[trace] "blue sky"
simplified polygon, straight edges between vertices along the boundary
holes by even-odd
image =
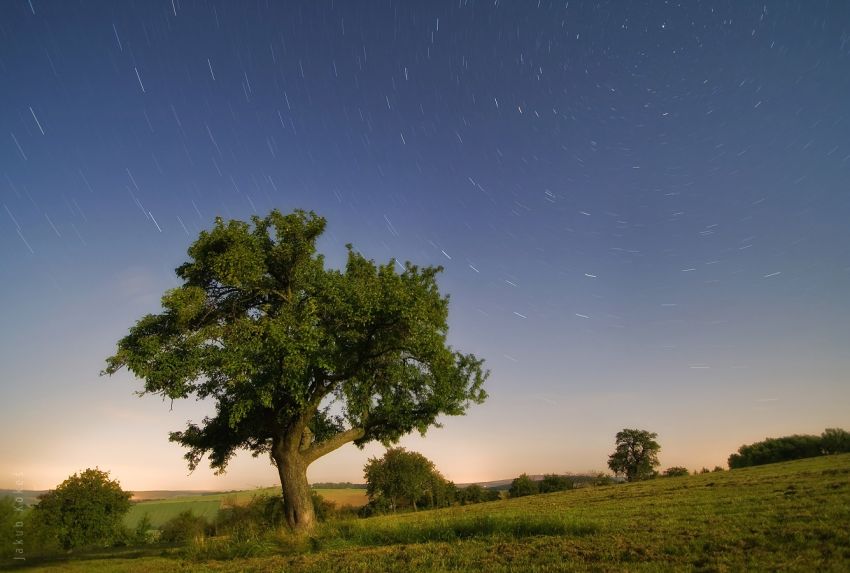
[[[657,2],[489,2],[367,3],[47,2],[25,0],[0,6],[0,264],[0,389],[0,488],[21,471],[31,489],[52,487],[74,471],[99,465],[133,489],[217,489],[275,483],[276,474],[266,461],[242,455],[222,478],[202,468],[188,477],[180,448],[167,442],[167,433],[208,412],[210,405],[134,397],[141,384],[128,376],[98,377],[117,340],[145,313],[156,312],[192,239],[217,216],[242,219],[271,210],[312,209],[329,219],[320,247],[331,267],[342,264],[347,241],[370,258],[444,265],[440,288],[451,295],[450,342],[488,360],[490,400],[426,436],[404,439],[457,482],[511,477],[519,474],[604,469],[617,430],[635,426],[659,432],[662,465],[714,466],[741,444],[768,436],[850,426],[850,296],[850,178],[850,10],[841,3],[716,2],[680,6]],[[383,448],[347,446],[310,467],[311,480],[361,480],[363,463]]]

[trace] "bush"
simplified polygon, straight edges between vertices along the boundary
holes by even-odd
[[[72,475],[55,489],[39,496],[39,503],[33,508],[31,523],[44,535],[46,544],[51,545],[49,538],[54,538],[56,543],[66,550],[73,548],[96,545],[107,546],[122,538],[124,531],[121,523],[124,516],[129,510],[131,493],[123,491],[117,481],[110,480],[108,473],[97,469],[88,469],[78,474]]]
[[[753,444],[740,446],[737,453],[730,454],[727,465],[732,469],[774,463],[822,455],[822,437],[810,435],[793,435],[777,438],[769,438]]]
[[[196,516],[190,509],[182,512],[164,524],[161,528],[161,533],[160,538],[162,542],[184,544],[192,540],[203,537],[212,532],[209,524],[205,518],[201,516]]]
[[[137,524],[133,532],[132,541],[137,544],[148,544],[153,542],[159,535],[158,530],[155,535],[150,518],[147,512],[145,513]]]
[[[13,558],[16,554],[16,542],[20,534],[18,533],[24,529],[15,526],[21,522],[23,518],[19,509],[20,506],[13,497],[5,496],[0,499],[0,558],[6,559]]]
[[[545,474],[543,479],[539,484],[539,493],[545,493],[556,492],[574,489],[575,485],[573,480],[569,477],[555,474]]]
[[[369,517],[386,514],[392,512],[393,508],[389,499],[385,497],[377,497],[377,498],[370,500],[365,506],[361,507],[358,513],[359,517]]]
[[[315,515],[318,521],[321,522],[329,520],[336,514],[337,510],[336,503],[322,497],[318,492],[311,490],[311,497],[313,502]]]
[[[827,428],[821,435],[821,445],[822,453],[828,455],[850,452],[850,433],[840,428]]]
[[[689,471],[687,468],[679,466],[675,466],[666,469],[663,473],[663,477],[678,477],[685,476],[689,475]]]
[[[523,473],[518,477],[513,480],[509,490],[509,497],[514,498],[522,497],[539,493],[539,487],[538,483],[532,480],[527,474]]]

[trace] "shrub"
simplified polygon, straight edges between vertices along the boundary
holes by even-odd
[[[679,466],[675,466],[666,469],[663,473],[663,477],[678,477],[685,476],[689,475],[689,471],[687,468]]]
[[[539,484],[539,493],[545,493],[556,492],[574,489],[575,485],[573,480],[569,477],[555,474],[545,474],[543,479]]]
[[[509,490],[509,497],[514,498],[522,497],[539,493],[539,487],[538,483],[532,480],[527,474],[523,473],[518,477],[513,480]]]
[[[322,497],[318,492],[311,490],[311,495],[317,520],[321,522],[326,521],[334,516],[337,511],[336,503]]]
[[[793,435],[777,438],[768,438],[760,442],[741,446],[736,453],[730,454],[728,464],[731,469],[753,466],[818,456],[822,454],[822,437],[810,435]]]
[[[827,428],[821,435],[821,448],[823,453],[829,455],[850,452],[850,433],[840,428]]]
[[[153,537],[151,534],[153,527],[149,516],[146,512],[139,521],[136,526],[133,533],[132,540],[138,544],[143,544],[150,543]]]
[[[117,481],[110,480],[108,473],[97,469],[88,469],[78,474],[72,475],[55,489],[39,496],[39,503],[33,508],[32,521],[47,537],[52,537],[64,549],[94,545],[107,546],[119,539],[123,534],[122,519],[129,510],[131,493],[123,491]]]
[[[19,506],[12,497],[6,496],[0,498],[0,558],[11,558],[15,555],[17,532],[23,529],[16,527],[16,524],[21,522],[22,518],[21,514],[18,510]]]
[[[168,543],[177,543],[184,544],[190,541],[204,536],[208,533],[211,533],[210,526],[205,518],[201,516],[196,516],[190,509],[182,512],[164,524],[161,528],[161,533],[160,537],[161,541]]]

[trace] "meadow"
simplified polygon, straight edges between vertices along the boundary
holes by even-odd
[[[369,572],[380,571],[651,571],[666,570],[729,571],[850,571],[850,453],[721,472],[595,487],[459,507],[354,520],[324,522],[311,536],[274,535],[261,542],[238,544],[224,538],[204,539],[183,548],[113,551],[73,556],[58,562],[27,567],[28,571],[118,572],[223,571]]]

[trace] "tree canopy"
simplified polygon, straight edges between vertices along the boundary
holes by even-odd
[[[661,447],[656,440],[658,434],[643,430],[633,429],[624,429],[617,433],[615,439],[616,449],[609,457],[608,466],[616,474],[625,476],[628,482],[652,478],[656,473],[654,468],[659,465],[658,456]]]
[[[118,343],[117,352],[108,359],[104,373],[113,374],[124,366],[144,381],[144,393],[174,399],[193,397],[215,401],[216,414],[171,435],[170,439],[188,448],[186,458],[192,470],[207,456],[211,467],[221,473],[239,449],[270,455],[279,470],[288,522],[293,528],[310,528],[315,521],[306,478],[307,465],[350,441],[361,447],[374,439],[389,445],[414,429],[423,434],[442,415],[463,415],[470,404],[485,400],[483,360],[447,346],[448,296],[441,296],[435,279],[442,267],[419,267],[407,261],[399,273],[394,259],[381,266],[365,258],[349,244],[345,270],[325,269],[323,256],[316,253],[316,239],[325,231],[326,219],[301,210],[285,215],[274,209],[267,217],[252,216],[252,223],[217,218],[211,231],[203,231],[188,250],[189,260],[175,270],[182,283],[162,296],[162,313],[144,315]]]
[[[432,506],[435,493],[440,493],[447,481],[436,469],[434,463],[418,452],[409,452],[403,448],[391,448],[380,458],[371,458],[364,468],[364,475],[367,482],[367,494],[372,502],[382,498],[387,501],[391,510],[406,507],[418,508],[418,502],[424,498],[430,501]]]
[[[73,474],[53,490],[39,496],[39,502],[33,509],[32,519],[65,550],[79,547],[110,544],[121,532],[121,520],[131,507],[130,499],[133,493],[123,491],[117,481],[110,480],[108,472],[97,469],[88,469],[78,474]]]

